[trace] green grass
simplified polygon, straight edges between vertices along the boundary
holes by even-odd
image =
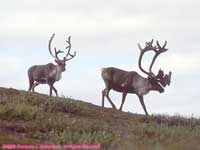
[[[100,144],[102,150],[190,150],[200,150],[200,119],[189,117],[191,118],[186,118],[179,116],[157,115],[148,117],[143,115],[121,112],[108,108],[104,108],[80,101],[69,98],[62,98],[50,97],[45,95],[30,93],[13,89],[0,88],[0,145],[5,144],[30,144],[34,145],[45,144],[65,145],[69,144],[82,145],[80,144],[93,145]]]

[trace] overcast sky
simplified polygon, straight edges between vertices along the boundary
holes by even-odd
[[[63,73],[61,81],[54,84],[60,95],[68,96],[98,105],[101,105],[101,92],[104,88],[104,83],[101,78],[100,71],[102,67],[114,66],[122,69],[138,71],[141,75],[145,77],[138,68],[137,64],[139,53],[137,43],[143,44],[153,38],[161,43],[168,41],[167,47],[169,50],[158,58],[153,69],[156,73],[160,67],[167,72],[171,70],[173,74],[171,86],[166,87],[165,93],[151,92],[145,96],[145,104],[150,114],[175,114],[200,116],[200,92],[199,88],[200,80],[200,9],[200,1],[196,0],[101,0],[7,0],[1,2],[0,9],[0,66],[1,70],[0,77],[0,86],[28,90],[28,84],[27,70],[31,65],[40,64],[45,64],[54,61],[48,52],[48,41],[53,32],[55,34],[54,45],[62,50],[65,46],[65,39],[71,34],[72,51],[77,51],[77,56],[67,64],[67,70]],[[144,113],[137,96],[129,94],[126,100],[123,110],[135,113]],[[121,100],[121,94],[116,92],[110,93],[114,103],[119,107]],[[37,92],[48,94],[49,89],[47,85],[41,85],[36,88]],[[152,54],[147,54],[144,58],[143,65],[147,68]],[[110,107],[109,103],[106,100],[106,106]]]

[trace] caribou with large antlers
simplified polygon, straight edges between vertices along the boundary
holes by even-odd
[[[65,57],[62,59],[61,59],[57,56],[61,53],[64,53],[64,51],[58,50],[54,46],[54,52],[52,52],[51,45],[53,39],[55,35],[54,33],[50,38],[48,46],[49,52],[53,58],[54,58],[57,65],[52,64],[54,63],[49,63],[45,65],[35,65],[29,68],[28,72],[29,84],[29,91],[30,91],[34,92],[34,88],[40,84],[48,84],[50,88],[50,96],[52,96],[52,89],[53,89],[56,95],[57,96],[58,96],[56,88],[53,85],[55,82],[60,80],[61,79],[61,75],[65,70],[66,62],[70,60],[76,56],[76,52],[73,54],[70,53],[71,47],[71,37],[69,36],[67,41],[66,39],[66,42],[68,45],[66,48],[67,52]]]
[[[138,74],[137,72],[133,71],[126,71],[116,68],[113,67],[103,68],[101,74],[103,79],[105,83],[106,88],[102,91],[102,107],[104,107],[104,98],[106,97],[112,106],[112,107],[116,109],[116,107],[112,101],[109,96],[109,93],[111,89],[122,93],[122,101],[119,110],[122,110],[123,105],[125,101],[126,96],[128,93],[132,93],[137,95],[139,99],[144,111],[147,116],[148,114],[144,101],[143,96],[149,92],[150,91],[157,91],[161,93],[164,92],[164,87],[166,87],[166,85],[170,85],[171,79],[171,72],[168,73],[170,74],[164,74],[164,71],[160,69],[156,76],[152,71],[152,68],[157,57],[162,53],[167,51],[166,47],[167,41],[165,41],[164,45],[161,47],[158,41],[156,42],[157,46],[153,46],[153,40],[149,42],[146,42],[146,44],[145,48],[142,48],[139,43],[138,46],[140,50],[140,54],[138,63],[140,70],[148,76],[149,77],[145,78]],[[152,51],[156,53],[155,54],[153,58],[148,71],[142,68],[141,62],[144,54],[144,53],[148,51]]]

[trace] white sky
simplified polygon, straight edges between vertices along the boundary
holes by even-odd
[[[137,64],[139,52],[137,43],[143,44],[153,38],[161,43],[167,40],[169,51],[161,55],[155,64],[154,69],[155,73],[160,67],[167,72],[171,70],[173,74],[172,79],[172,84],[166,88],[165,93],[161,94],[154,92],[149,93],[145,98],[145,103],[150,114],[155,114],[162,113],[171,114],[192,115],[199,116],[200,97],[199,86],[200,82],[199,78],[200,72],[200,48],[199,44],[200,34],[200,1],[196,0],[169,0],[165,1],[161,0],[109,0],[56,0],[8,0],[1,1],[0,10],[0,66],[1,70],[0,77],[0,86],[27,90],[28,86],[27,70],[31,65],[40,64],[45,64],[53,61],[48,52],[47,46],[50,36],[55,32],[56,34],[54,44],[60,48],[64,48],[64,41],[67,36],[72,35],[72,51],[76,49],[77,53],[76,58],[68,63],[67,70],[63,75],[63,79],[55,84],[60,95],[70,96],[74,98],[100,105],[101,103],[101,91],[105,87],[100,75],[100,69],[103,67],[114,66],[123,69],[138,71],[144,76],[139,70]],[[129,95],[124,106],[124,111],[130,111],[136,113],[144,113],[136,95]],[[115,92],[111,92],[111,96],[115,104],[119,107],[121,100],[121,94]],[[49,89],[47,85],[36,87],[36,91],[47,94]],[[150,55],[146,55],[144,63],[148,64]],[[106,106],[110,106],[106,101]]]

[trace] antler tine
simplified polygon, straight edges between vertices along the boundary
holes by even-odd
[[[68,48],[68,51],[66,55],[66,57],[70,54],[71,46],[71,35],[70,37],[69,35],[68,40],[65,41],[69,44],[66,48],[67,50]]]
[[[71,49],[71,35],[70,37],[69,35],[68,40],[65,41],[69,44],[66,48],[67,50],[68,48],[68,51],[65,57],[64,56],[65,61],[66,61],[70,60],[76,56],[76,52],[75,50],[74,54],[72,54],[70,53]],[[70,58],[68,58],[66,57],[70,56]]]
[[[138,42],[138,46],[141,51],[143,51],[143,50],[139,43]]]
[[[171,77],[172,73],[171,70],[167,76],[167,82],[168,86],[169,86],[171,82]]]
[[[156,43],[158,47],[158,49],[161,49],[161,47],[158,41],[156,41]]]
[[[59,53],[65,53],[59,49],[58,52],[56,48],[54,48],[55,54],[56,59],[60,60],[58,56]]]
[[[167,41],[165,41],[164,45],[161,47],[158,41],[156,41],[158,48],[157,52],[158,51],[160,53],[167,51],[168,49],[165,48],[167,43]]]
[[[164,75],[163,77],[157,78],[157,82],[158,80],[164,88],[165,87],[168,85],[169,86],[171,82],[171,78],[172,72],[170,71],[169,73]]]
[[[150,40],[152,41],[146,42],[146,46],[147,45],[154,47],[152,45],[154,40],[155,39]]]
[[[165,47],[167,43],[167,42],[166,40],[162,48],[163,49],[165,49]]]
[[[75,50],[73,56],[72,54],[68,54],[72,57],[68,58],[65,57],[66,62],[67,61],[70,60],[76,56],[76,52]]]
[[[146,44],[145,48],[142,48],[138,42],[138,46],[140,50],[145,52],[148,51],[153,50],[154,52],[157,48],[157,47],[152,45],[154,40],[153,38],[151,41],[147,42],[144,43]]]
[[[152,45],[154,40],[153,38],[150,43]]]

